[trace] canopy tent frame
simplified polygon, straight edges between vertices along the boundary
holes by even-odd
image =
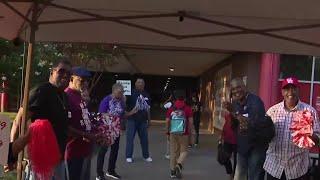
[[[53,3],[52,0],[48,1],[20,0],[1,0],[0,2],[9,8],[13,12],[24,20],[15,37],[19,37],[21,33],[30,28],[29,34],[27,39],[28,43],[28,53],[27,58],[26,73],[24,81],[23,117],[20,129],[20,136],[24,134],[27,116],[29,88],[30,82],[31,63],[33,58],[33,52],[37,28],[42,25],[84,22],[109,21],[127,26],[154,33],[179,40],[210,37],[218,37],[234,35],[249,34],[255,34],[305,45],[316,47],[320,47],[320,43],[311,42],[291,37],[274,34],[276,32],[291,30],[320,28],[320,24],[318,23],[304,25],[286,26],[274,28],[267,28],[255,29],[233,24],[198,16],[188,11],[179,11],[175,13],[163,13],[144,15],[114,16],[114,17],[99,15],[101,14],[94,13],[79,9]],[[184,35],[173,33],[157,28],[148,27],[148,26],[126,21],[126,20],[139,19],[149,19],[162,18],[164,17],[175,17],[183,21],[183,18],[186,18],[233,29],[232,31],[208,33],[204,33],[184,34]],[[83,15],[89,16],[88,18],[66,19],[38,21],[39,18],[46,7],[51,7],[76,13]],[[12,2],[22,3],[29,2],[32,4],[26,14],[21,13],[18,9],[11,5]],[[22,165],[23,153],[20,153],[18,160],[18,174],[17,179],[21,180],[22,176]],[[215,51],[214,49],[190,48],[196,51]],[[164,48],[175,50],[175,47],[166,47]],[[126,45],[135,47],[135,45],[128,44]],[[1,20],[4,17],[0,17]]]
[[[179,11],[176,13],[167,13],[144,15],[116,16],[115,17],[105,16],[66,6],[53,3],[52,4],[52,0],[43,2],[39,1],[36,2],[45,6],[37,12],[40,12],[39,17],[42,11],[44,11],[46,7],[52,7],[84,15],[90,16],[91,18],[68,19],[64,19],[48,21],[36,21],[37,25],[59,24],[70,23],[85,22],[106,21],[110,21],[124,25],[159,34],[176,39],[180,40],[184,39],[201,38],[219,36],[225,36],[247,34],[255,34],[265,36],[297,43],[316,47],[320,47],[320,44],[303,40],[297,38],[293,38],[280,35],[273,34],[274,32],[278,32],[291,30],[319,28],[320,24],[319,23],[304,25],[290,26],[286,26],[274,28],[256,29],[248,28],[230,23],[226,23],[221,21],[213,20],[198,16],[194,15],[190,12],[184,11]],[[221,26],[236,29],[235,31],[212,33],[204,33],[181,35],[172,33],[162,30],[154,28],[149,27],[126,21],[125,20],[154,18],[162,18],[164,17],[174,17],[181,18],[179,17],[187,18],[207,23]],[[28,17],[30,12],[33,7],[31,7],[26,15],[24,15],[18,10],[12,6],[8,2],[35,2],[31,0],[1,0],[1,2],[25,20],[25,27],[21,29],[20,33],[27,28],[31,21]],[[17,33],[17,38],[19,35]]]

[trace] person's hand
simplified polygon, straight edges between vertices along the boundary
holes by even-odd
[[[227,101],[225,101],[222,103],[223,109],[224,107],[227,111],[232,112],[233,112],[233,108],[231,103]]]
[[[4,173],[7,173],[16,169],[17,165],[16,167],[16,163],[14,163],[6,165],[2,168],[4,168]]]
[[[134,107],[129,113],[130,116],[137,113],[139,111],[137,107]]]

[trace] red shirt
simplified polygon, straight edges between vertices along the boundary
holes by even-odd
[[[174,103],[173,107],[169,108],[166,114],[166,116],[170,121],[171,117],[171,113],[175,110],[173,109],[176,108],[181,109],[182,108],[185,114],[186,118],[186,129],[184,134],[182,135],[189,135],[189,118],[192,117],[193,117],[192,108],[190,106],[186,105],[184,101],[180,100],[178,100]]]
[[[225,122],[223,128],[222,135],[224,142],[226,142],[232,144],[237,144],[236,137],[236,135],[233,129],[232,128],[231,119],[231,115],[228,113],[226,113],[225,116]]]

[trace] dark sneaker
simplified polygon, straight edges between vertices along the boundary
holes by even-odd
[[[170,175],[171,178],[176,178],[177,176],[176,175],[176,171],[175,170],[171,170]]]
[[[103,176],[98,176],[97,175],[96,180],[108,180]]]
[[[108,172],[107,171],[106,176],[114,179],[121,179],[121,176],[119,175],[114,171],[115,172]]]
[[[177,178],[181,179],[182,177],[182,165],[180,164],[178,164],[175,169],[176,175]]]

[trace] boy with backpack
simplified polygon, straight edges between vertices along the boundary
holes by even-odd
[[[192,133],[193,129],[193,116],[191,107],[187,105],[181,96],[177,101],[175,101],[173,106],[167,111],[166,119],[167,129],[168,134],[170,137],[170,170],[171,168],[170,177],[173,178],[182,178],[182,168],[183,168],[182,164],[185,159],[187,155],[188,139],[189,133]]]

